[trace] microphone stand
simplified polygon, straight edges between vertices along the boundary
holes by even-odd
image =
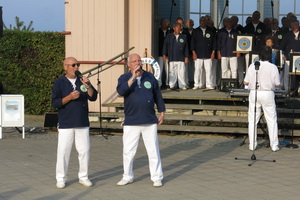
[[[102,110],[101,105],[102,107],[101,96],[101,85],[100,76],[99,78],[100,70],[99,72],[100,67],[98,68],[97,79],[97,85],[99,100],[99,113],[100,111],[99,117],[100,125],[99,129],[100,129],[98,134],[103,136],[106,140],[108,139],[108,135],[105,135],[105,131],[102,126]]]
[[[254,114],[253,119],[254,117],[253,124],[253,147],[252,145],[253,152],[251,157],[250,160],[252,160],[252,162],[248,164],[248,166],[252,166],[256,161],[276,162],[276,160],[268,160],[256,159],[255,151],[255,147],[256,137],[255,139],[256,134],[255,133],[257,129],[256,124],[256,117],[257,105],[256,107],[257,102],[257,98],[258,80],[258,72],[260,64],[259,60],[258,62],[257,60],[255,63],[256,76],[255,77],[255,95],[254,110]],[[235,160],[249,160],[249,159],[243,158],[239,158],[235,157]]]
[[[296,94],[295,96],[296,90],[296,74],[297,76],[296,72],[297,70],[295,67],[294,78],[294,86],[295,88],[293,100],[293,117],[292,132],[291,139],[291,143],[286,145],[286,146],[284,147],[293,149],[298,148],[298,145],[293,143],[294,130],[295,118],[295,106],[296,100],[295,98]]]
[[[173,7],[176,6],[175,0],[173,0],[171,1],[171,5],[170,18],[170,23],[172,23],[171,20],[172,19]]]
[[[230,1],[226,0],[226,2],[225,6],[223,10],[223,12],[221,16],[221,18],[217,27],[217,30],[219,30],[219,27],[223,19],[226,8],[227,7],[229,6],[229,2]]]

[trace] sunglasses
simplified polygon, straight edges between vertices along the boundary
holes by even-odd
[[[72,64],[68,64],[71,65],[73,67],[78,66],[76,67],[80,67],[80,63],[76,63]]]

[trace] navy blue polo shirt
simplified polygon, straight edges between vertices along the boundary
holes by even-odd
[[[124,125],[133,125],[154,124],[158,123],[158,120],[155,111],[154,105],[157,105],[158,112],[165,112],[165,106],[158,83],[158,82],[152,74],[148,72],[144,71],[141,78],[140,85],[137,79],[129,88],[127,81],[131,78],[132,74],[128,72],[120,76],[118,80],[117,90],[118,94],[124,97],[124,106],[125,118]]]

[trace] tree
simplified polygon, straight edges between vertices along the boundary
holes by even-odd
[[[28,26],[24,25],[24,21],[20,21],[19,17],[16,16],[15,18],[15,22],[16,24],[13,28],[11,24],[10,24],[8,29],[5,24],[3,24],[4,28],[4,29],[8,30],[7,29],[13,30],[26,31],[34,31],[34,28],[32,28],[33,22],[34,21],[30,21],[29,25]]]

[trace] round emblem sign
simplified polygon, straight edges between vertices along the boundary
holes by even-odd
[[[154,73],[155,74],[153,74],[156,79],[159,80],[160,74],[161,73],[159,64],[158,63],[155,59],[151,58],[141,58],[142,62],[142,64],[146,64],[146,63],[151,65],[153,67]]]
[[[247,38],[241,38],[238,43],[239,48],[243,50],[246,50],[250,48],[250,40]]]
[[[294,65],[294,66],[296,70],[300,70],[300,58],[299,58],[295,60]]]

